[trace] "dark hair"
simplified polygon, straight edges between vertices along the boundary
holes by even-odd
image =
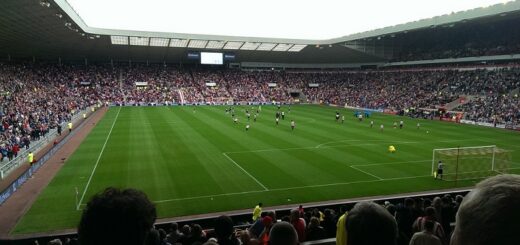
[[[435,212],[436,212],[434,208],[430,206],[429,208],[428,206],[425,210],[425,215],[427,216],[435,219]]]
[[[486,179],[478,184],[464,199],[457,214],[456,225],[452,239],[452,245],[459,245],[468,244],[477,245],[508,244],[520,244],[520,236],[518,236],[518,220],[520,220],[520,179],[520,175],[515,175],[505,174]]]
[[[433,232],[434,226],[435,225],[434,221],[430,220],[426,220],[424,224],[424,230],[431,232]]]
[[[232,234],[233,234],[234,230],[234,225],[232,220],[229,216],[223,215],[218,217],[215,221],[215,223],[214,230],[218,240],[225,239],[229,239]]]
[[[352,245],[366,245],[379,244],[392,245],[396,243],[397,233],[397,223],[393,216],[383,207],[373,202],[358,202],[349,213],[346,220],[347,240],[347,244]]]
[[[298,237],[297,233],[295,229],[290,223],[286,222],[279,222],[272,226],[269,237],[269,244],[272,245],[296,245],[298,242]]]
[[[78,233],[80,244],[85,245],[102,245],[106,244],[115,245],[119,244],[132,245],[142,245],[151,229],[156,218],[156,210],[154,204],[150,202],[145,193],[141,191],[133,189],[120,189],[109,187],[102,192],[93,196],[83,211],[81,219],[78,228]]]
[[[178,223],[174,222],[173,221],[170,225],[170,230],[174,231],[178,230]]]

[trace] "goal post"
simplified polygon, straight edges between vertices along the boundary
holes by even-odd
[[[498,174],[507,173],[511,166],[511,155],[509,151],[493,145],[488,146],[483,146],[463,147],[451,148],[433,149],[432,165],[431,170],[432,175],[436,176],[437,167],[440,160],[443,164],[443,174],[442,179],[449,181],[484,178],[490,176]]]

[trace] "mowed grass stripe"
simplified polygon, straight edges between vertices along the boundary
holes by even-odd
[[[512,151],[513,162],[519,162],[519,151],[513,145],[520,145],[518,132],[493,129],[418,119],[411,119],[376,113],[371,114],[376,123],[373,129],[369,129],[369,119],[359,123],[351,110],[320,106],[293,106],[290,115],[284,105],[286,117],[276,128],[274,117],[276,107],[262,106],[262,111],[256,123],[251,121],[251,131],[245,132],[245,107],[236,107],[236,113],[240,120],[239,126],[232,123],[231,116],[224,112],[225,107],[202,106],[195,107],[174,107],[130,107],[122,108],[116,125],[104,152],[85,198],[108,186],[133,187],[144,190],[157,205],[159,217],[167,217],[248,208],[261,201],[267,206],[286,204],[296,205],[304,202],[437,189],[473,185],[477,180],[453,182],[434,181],[430,176],[432,149],[462,146],[496,144]],[[85,186],[118,108],[112,108],[73,155],[20,222],[13,233],[37,232],[75,227],[81,212],[75,211],[74,186]],[[267,187],[270,191],[265,191],[251,178],[226,158],[224,151],[238,164]],[[345,124],[335,123],[334,116],[336,109],[346,116]],[[405,128],[401,130],[391,128],[392,122],[405,120]],[[396,154],[387,153],[387,147],[394,144],[398,150]],[[296,130],[291,132],[289,124],[291,117],[296,120]],[[378,126],[385,123],[385,132],[381,133]],[[418,120],[422,126],[420,130],[414,128]],[[385,180],[380,180],[361,171],[373,174]],[[351,164],[362,171],[350,168]]]

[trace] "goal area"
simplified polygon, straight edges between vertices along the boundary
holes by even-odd
[[[511,167],[511,155],[509,151],[499,148],[494,145],[488,146],[461,147],[455,148],[434,149],[433,152],[432,167],[431,171],[433,176],[436,176],[437,168],[439,161],[442,161],[443,165],[443,180],[452,181],[468,179],[477,179],[499,174],[507,173]]]

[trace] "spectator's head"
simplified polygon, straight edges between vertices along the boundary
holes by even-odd
[[[170,225],[170,231],[173,231],[174,232],[178,230],[178,223],[174,222],[173,221]]]
[[[392,215],[383,207],[373,202],[358,202],[349,213],[346,220],[347,239],[347,244],[352,245],[358,245],[381,244],[392,245],[396,243],[397,233],[397,226],[396,221]]]
[[[433,222],[435,221],[430,220],[426,220],[424,224],[424,230],[430,233],[433,233],[435,223]]]
[[[268,211],[267,214],[267,216],[271,217],[274,223],[275,221],[276,223],[276,215],[275,211]]]
[[[451,245],[459,245],[469,244],[476,245],[507,244],[520,244],[520,236],[518,236],[520,215],[520,175],[499,175],[485,180],[479,183],[464,199],[457,214],[456,221],[456,226],[452,238]]]
[[[315,217],[311,217],[309,225],[309,227],[318,227],[320,224],[319,218]]]
[[[272,226],[273,222],[273,219],[269,216],[264,216],[266,217],[262,218],[262,222],[264,226],[264,227],[268,228]]]
[[[234,225],[232,220],[229,216],[223,215],[222,215],[215,220],[215,224],[214,229],[216,236],[219,241],[231,239],[231,237],[234,231]]]
[[[192,224],[192,229],[191,231],[193,236],[201,237],[203,236],[203,232],[202,227],[198,224],[194,224],[193,226]]]
[[[133,189],[118,189],[110,187],[95,195],[87,204],[86,208],[84,209],[78,229],[78,233],[80,244],[84,245],[123,244],[129,244],[142,245],[151,229],[156,218],[156,210],[154,206],[143,192]]]
[[[284,222],[279,222],[272,226],[269,238],[269,244],[272,245],[294,245],[298,244],[298,236],[295,229],[290,223]]]
[[[425,210],[425,216],[431,219],[435,220],[435,209],[432,207],[427,207]]]
[[[184,225],[181,229],[182,234],[185,236],[191,236],[191,228],[190,226],[186,224],[187,225]]]
[[[290,221],[293,222],[297,221],[300,217],[300,215],[299,210],[295,209],[293,209],[292,211],[291,209],[290,217]]]

